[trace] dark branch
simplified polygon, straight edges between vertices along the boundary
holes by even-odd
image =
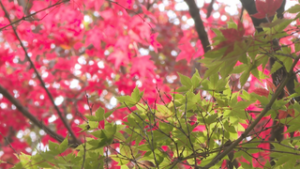
[[[270,141],[274,141],[276,140],[279,142],[283,140],[284,125],[282,124],[278,124],[276,120],[274,120],[273,125],[273,126],[277,126],[271,129],[271,135],[269,139]],[[288,74],[288,73],[283,65],[282,67],[275,72],[271,75],[272,77],[273,85],[278,86]],[[257,11],[254,0],[241,0],[244,9],[245,8],[251,17],[252,13],[253,14],[257,13]],[[286,85],[287,88],[290,94],[291,94],[295,93],[294,85],[294,81],[298,82],[297,78],[295,73],[294,72],[289,76],[291,76]],[[252,17],[251,18],[255,27],[258,32],[264,31],[263,30],[263,29],[259,27],[261,23],[266,23],[269,21],[265,18],[263,19],[259,19]],[[283,18],[283,13],[286,2],[286,0],[283,0],[283,1],[280,7],[277,11],[277,18]],[[274,39],[272,43],[272,47],[275,51],[275,49],[280,49],[280,47],[279,43],[277,39]],[[274,57],[270,57],[269,62],[270,60],[270,69],[272,68],[276,61]],[[278,97],[277,99],[281,99],[285,96],[283,90],[282,92]],[[271,157],[271,165],[275,165],[274,159],[273,161]],[[295,100],[299,102],[300,101],[300,97],[296,97]],[[274,147],[271,143],[270,146],[272,150]],[[293,136],[293,133],[290,134]]]
[[[64,125],[67,129],[73,140],[78,142],[79,143],[80,143],[79,139],[78,141],[74,133],[66,120],[63,116],[61,112],[57,106],[56,105],[54,101],[53,97],[47,88],[44,81],[43,80],[35,66],[33,62],[29,56],[27,50],[23,44],[22,41],[19,36],[15,27],[11,24],[12,22],[9,16],[9,14],[8,12],[1,1],[0,0],[0,4],[4,12],[6,17],[11,25],[12,29],[13,29],[14,33],[18,40],[25,54],[26,58],[30,63],[30,65],[34,70],[34,71],[37,76],[37,77],[52,103]]]
[[[22,104],[7,91],[4,87],[0,85],[0,93],[14,105],[15,105],[18,110],[27,118],[35,125],[41,129],[43,129],[46,133],[59,142],[62,142],[64,139],[64,137],[60,135],[59,135],[55,132],[50,129],[46,126],[39,120],[28,111]],[[71,140],[70,144],[73,147],[77,147],[78,144],[77,143],[73,141],[73,143]]]
[[[210,49],[211,51],[210,44],[207,33],[205,30],[204,25],[199,13],[199,10],[194,0],[185,0],[189,7],[189,12],[192,17],[194,21],[196,30],[199,38],[201,42],[203,48],[206,54]],[[194,62],[194,68],[198,69],[200,72],[200,64],[199,64],[196,59]]]
[[[58,5],[62,3],[68,2],[71,0],[63,0],[63,1],[55,3],[56,4],[51,5],[46,8],[45,8],[33,13],[26,16],[24,16],[20,19],[10,22],[11,23],[0,28],[0,32],[1,31],[6,28],[14,24],[16,24],[22,21],[32,17],[38,13],[39,13],[53,7]]]
[[[194,0],[185,0],[189,7],[189,12],[193,19],[195,23],[195,27],[199,38],[201,41],[204,51],[207,52],[211,49],[210,47],[210,43],[208,37],[208,36],[205,30],[204,25],[199,13],[199,10]]]
[[[209,5],[207,9],[207,17],[205,18],[209,18],[210,17],[213,10],[213,5],[215,1],[216,0],[212,0]]]

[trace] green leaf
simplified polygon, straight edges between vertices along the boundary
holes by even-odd
[[[90,128],[89,124],[81,124],[77,126],[82,129],[81,132],[84,131],[91,129]]]
[[[163,115],[164,117],[171,116],[174,114],[169,108],[164,105],[160,105],[158,104],[156,105],[157,107],[157,111],[159,112],[156,112],[160,115]]]
[[[105,113],[104,109],[101,107],[100,107],[96,110],[95,115],[97,119],[97,121],[101,121],[106,117],[104,115]]]
[[[231,124],[230,125],[228,121],[227,120],[224,124],[223,122],[223,125],[226,131],[233,133],[237,133],[234,126]]]
[[[237,29],[237,24],[235,22],[231,21],[227,22],[227,27],[230,28]]]
[[[56,154],[54,155],[60,154],[59,148],[59,144],[55,143],[51,141],[49,141],[48,144],[50,150],[52,154]]]
[[[294,43],[295,49],[295,51],[296,53],[300,51],[300,44],[297,39]]]
[[[282,63],[281,65],[280,63],[276,61],[273,65],[271,69],[271,72],[270,73],[272,74],[276,72],[276,71],[282,67]]]
[[[260,79],[260,77],[259,70],[256,68],[255,68],[251,70],[251,72],[256,78]]]
[[[294,125],[290,125],[286,131],[285,133],[288,133],[300,130],[300,125],[298,124],[292,124]]]
[[[205,121],[206,124],[209,124],[214,123],[218,121],[218,114],[216,113],[214,114],[209,115],[207,119]]]
[[[246,53],[242,54],[239,58],[239,61],[245,64],[248,64],[248,59]]]
[[[269,102],[269,98],[267,98],[263,96],[258,95],[254,93],[252,93],[250,94],[251,98],[255,99],[254,98],[258,100],[260,101],[258,102],[260,102],[262,106],[266,106]]]
[[[283,31],[293,20],[294,19],[281,19],[279,20],[283,20],[280,24],[276,25],[274,29],[279,32]]]
[[[123,158],[121,158],[117,155],[110,155],[111,158],[119,164],[117,165],[124,166],[122,165],[126,165],[131,161]]]
[[[129,96],[120,96],[116,98],[118,99],[117,100],[121,103],[124,104],[125,108],[126,106],[130,107],[134,106],[137,102],[132,98]]]
[[[104,138],[105,137],[105,133],[104,135],[103,130],[98,130],[91,133],[91,135],[95,136],[97,138]]]
[[[277,110],[287,110],[285,105],[290,101],[288,100],[276,100],[272,106],[272,109]]]
[[[179,75],[181,84],[188,87],[192,87],[193,84],[192,83],[191,79],[188,77],[179,73],[178,72]]]
[[[208,58],[213,59],[217,59],[223,56],[227,48],[228,47],[223,47],[223,48],[216,50],[211,50],[204,54],[204,55],[206,59]],[[204,60],[202,59],[198,61],[201,63],[203,63]],[[222,36],[224,35],[219,35]],[[224,40],[224,37],[223,38]]]
[[[258,65],[262,65],[263,70],[264,70],[269,60],[269,57],[266,55],[259,55],[259,57],[257,59]]]
[[[98,121],[98,122],[103,120],[109,116],[111,114],[105,115],[105,112],[103,108],[100,107],[96,110],[95,115],[95,116],[86,115],[86,118],[90,121]]]
[[[291,13],[296,13],[300,12],[300,4],[297,4],[293,6],[287,10],[286,11],[286,12]]]
[[[211,84],[211,85],[215,86],[217,83],[219,79],[219,76],[217,72],[215,73],[213,73],[210,77],[209,75],[209,80]]]
[[[116,124],[114,124],[106,122],[105,125],[104,134],[105,132],[105,134],[108,139],[112,139],[114,135],[116,132],[117,127]]]
[[[297,102],[289,106],[289,109],[293,109],[298,112],[300,112],[300,107],[299,102],[298,104]]]
[[[223,63],[219,63],[219,64],[213,66],[209,66],[208,70],[206,70],[204,77],[205,80],[206,78],[212,76],[210,75],[214,74],[219,71],[222,64]]]
[[[298,13],[294,19],[295,19],[295,20],[300,18],[300,13]]]
[[[283,63],[287,71],[288,73],[292,67],[293,61],[293,60],[294,59],[290,58],[287,57],[284,61]]]
[[[104,114],[106,115],[104,115],[106,119],[107,118],[115,111],[113,109],[112,111],[110,111]]]
[[[173,130],[173,126],[169,124],[163,122],[159,122],[159,127],[163,132],[168,133],[172,131]]]
[[[200,86],[200,84],[201,78],[197,69],[196,70],[191,79],[192,84],[194,88],[194,89]]]
[[[250,166],[253,166],[250,164],[249,166],[249,164],[244,162],[240,162],[241,166],[241,169],[247,169],[245,168],[250,169],[255,168]],[[245,156],[242,156],[245,158],[250,157],[251,159],[251,160],[247,160],[246,158],[246,160],[251,163],[252,162],[252,157],[245,153]]]
[[[131,92],[131,96],[132,100],[136,103],[139,102],[143,95],[143,92],[140,92],[137,86],[136,86],[132,93]]]
[[[221,33],[220,29],[215,28],[211,28],[212,31],[218,36],[223,36],[222,31]]]
[[[241,86],[244,86],[248,79],[250,75],[250,72],[249,71],[245,71],[241,76],[240,78],[240,82]]]
[[[229,76],[230,72],[231,74],[233,70],[236,63],[237,62],[233,62],[229,63],[225,62],[222,64],[222,68],[220,72],[221,77],[225,78]]]
[[[63,153],[68,147],[68,140],[66,137],[63,142],[60,144],[58,150],[59,148],[60,153]]]
[[[182,86],[175,91],[179,92],[188,92],[191,88],[187,86]]]
[[[90,129],[94,129],[98,128],[99,124],[99,122],[97,121],[90,121],[88,122]]]
[[[241,65],[237,65],[239,66],[234,67],[232,73],[235,74],[239,74],[246,70],[248,68],[243,64]]]

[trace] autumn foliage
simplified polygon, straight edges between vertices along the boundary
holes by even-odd
[[[300,3],[292,0],[241,0],[242,3],[226,3],[217,0],[205,1],[187,0],[183,1],[171,0],[166,1],[152,0],[84,0],[1,0],[0,6],[0,168],[176,168],[269,168],[278,167],[293,168],[299,166],[299,144],[300,87],[298,82],[299,52],[299,31]]]

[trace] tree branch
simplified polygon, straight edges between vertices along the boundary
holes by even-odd
[[[14,105],[15,105],[18,110],[27,118],[35,125],[41,129],[43,129],[46,133],[59,142],[62,142],[64,139],[64,137],[60,135],[59,135],[50,129],[46,126],[34,116],[15,98],[2,86],[0,84],[0,93]],[[78,145],[79,144],[75,141],[70,141],[70,145],[72,145],[72,147],[77,147]]]
[[[271,141],[275,141],[275,139],[279,142],[283,140],[284,125],[283,124],[279,124],[275,121],[273,121],[273,125],[276,125],[277,127],[272,128],[271,135],[269,139]],[[272,80],[274,85],[277,86],[281,83],[282,79],[288,74],[284,66],[282,66],[282,67],[272,74]],[[257,11],[254,0],[241,0],[243,6],[247,11],[250,15],[257,13]],[[297,78],[295,73],[293,73],[290,78],[286,85],[287,88],[290,94],[296,93],[295,92],[295,90],[294,81],[298,82]],[[268,22],[267,18],[259,19],[257,19],[253,17],[251,17],[251,18],[256,29],[259,32],[263,31],[263,29],[259,27],[261,23],[266,23]],[[277,18],[283,18],[283,14],[285,5],[287,0],[283,0],[283,1],[279,9],[277,9]],[[280,47],[279,43],[277,39],[274,39],[272,43],[272,47],[275,51],[275,49],[280,49]],[[270,60],[270,69],[272,68],[276,61],[274,57],[270,57],[269,62]],[[284,92],[282,92],[278,97],[278,99],[280,99],[284,97]],[[295,97],[297,98],[293,98],[298,102],[300,102],[300,97]],[[271,165],[275,164],[271,157]],[[271,149],[274,148],[272,144],[270,144]],[[293,136],[293,133],[290,134]]]
[[[205,53],[212,49],[210,47],[210,43],[208,37],[208,36],[205,30],[204,25],[199,13],[199,10],[194,0],[185,0],[189,7],[189,12],[193,19],[195,23],[195,27],[199,38],[201,40],[202,46],[205,52]]]
[[[0,28],[0,32],[1,31],[6,28],[13,25],[14,24],[16,24],[22,21],[22,20],[26,20],[26,19],[31,17],[37,14],[38,13],[39,13],[53,7],[58,5],[62,3],[68,2],[71,0],[63,0],[63,1],[55,3],[56,4],[51,5],[46,8],[40,10],[30,14],[26,16],[24,16],[20,19],[10,22],[11,23]]]
[[[207,17],[205,18],[209,18],[210,17],[213,10],[213,5],[215,1],[216,0],[212,0],[209,5],[207,9]]]
[[[293,75],[293,69],[297,63],[300,57],[299,55],[294,61],[294,62],[291,69],[280,85],[277,89],[270,101],[259,115],[251,125],[246,129],[244,133],[227,148],[221,153],[214,158],[211,162],[204,167],[198,167],[204,169],[208,169],[214,165],[220,160],[232,151],[243,139],[247,137],[247,136],[254,128],[259,122],[266,114],[271,108],[273,104],[277,99],[278,97],[282,92],[285,86]]]
[[[57,113],[62,121],[64,125],[67,129],[73,140],[78,142],[79,143],[80,143],[79,139],[78,141],[74,133],[59,109],[55,104],[53,97],[47,88],[44,81],[43,80],[30,57],[29,57],[28,53],[19,36],[15,27],[11,24],[12,22],[9,16],[9,14],[8,12],[1,1],[0,0],[0,4],[4,12],[6,17],[11,25],[12,29],[13,29],[14,33],[18,40],[24,52],[27,59],[30,63],[31,67],[33,68],[36,75],[42,86],[46,92],[49,98],[57,112]]]
[[[205,53],[211,50],[210,44],[207,33],[206,33],[203,22],[200,16],[198,7],[197,6],[194,0],[185,0],[189,7],[189,12],[192,17],[194,21],[196,30],[199,38],[200,40]],[[195,68],[200,71],[200,65],[197,61],[197,58],[194,62],[194,68]],[[193,71],[195,71],[194,69]]]

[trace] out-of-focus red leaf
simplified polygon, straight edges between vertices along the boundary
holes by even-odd
[[[263,88],[258,88],[254,90],[253,91],[253,92],[261,96],[263,96],[268,97],[269,93],[269,91]]]
[[[277,10],[281,5],[283,1],[284,0],[256,0],[255,2],[258,13],[257,13],[253,15],[252,16],[258,19],[267,18],[265,17],[270,17],[274,16]]]

